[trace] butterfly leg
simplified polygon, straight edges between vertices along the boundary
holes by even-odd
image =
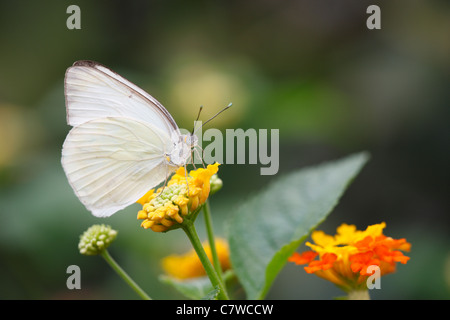
[[[167,184],[168,176],[167,172],[169,171],[167,170],[166,169],[166,174],[164,184],[161,191],[157,196],[156,198],[160,196],[164,190]]]
[[[204,151],[201,147],[197,145],[197,147],[201,149],[202,150],[202,154],[200,155],[199,151],[195,148],[194,147],[194,152],[196,152],[197,156],[200,158],[203,168],[205,168],[205,164],[203,159],[204,155]]]
[[[184,166],[185,170],[186,188],[187,186],[187,194],[189,197],[189,188],[187,176],[188,174],[187,170],[187,166],[185,162]]]
[[[196,171],[197,168],[196,165],[195,167],[194,158],[194,151],[191,151],[191,163]]]

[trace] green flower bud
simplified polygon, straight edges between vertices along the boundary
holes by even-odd
[[[109,246],[115,239],[117,235],[117,231],[113,229],[109,226],[103,225],[94,225],[87,229],[80,237],[80,241],[78,245],[79,250],[81,254],[88,255],[95,255],[99,254]]]
[[[186,196],[187,191],[185,186],[184,185],[172,184],[174,185],[164,187],[163,191],[157,195],[158,196],[154,198],[149,202],[154,208],[158,208],[164,206],[165,203],[169,201],[175,201],[180,195],[182,196]]]
[[[221,189],[223,185],[223,181],[219,178],[217,174],[215,174],[211,177],[210,182],[210,195],[214,194],[215,193]]]

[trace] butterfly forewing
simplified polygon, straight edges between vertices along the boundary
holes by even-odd
[[[164,131],[171,132],[175,131],[179,132],[177,125],[169,113],[157,100],[140,88],[106,67],[95,62],[89,61],[79,61],[67,70],[65,80],[65,90],[67,114],[67,121],[69,125],[76,126],[84,122],[94,119],[107,117],[122,116],[144,121],[150,123]]]

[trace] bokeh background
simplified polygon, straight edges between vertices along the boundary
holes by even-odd
[[[223,235],[223,226],[238,204],[278,176],[299,168],[366,150],[373,157],[345,194],[340,203],[319,229],[334,234],[336,227],[343,222],[355,224],[361,229],[372,223],[387,222],[386,234],[396,238],[406,237],[412,244],[411,260],[381,280],[381,290],[371,290],[373,299],[446,299],[450,297],[449,149],[450,89],[450,3],[444,0],[414,1],[317,0],[277,1],[59,1],[0,1],[0,299],[135,299],[135,295],[100,257],[86,257],[79,254],[77,248],[79,235],[93,223],[107,223],[120,232],[110,252],[144,289],[155,299],[176,299],[182,297],[159,281],[161,256],[186,251],[190,245],[181,230],[160,235],[140,228],[136,216],[139,205],[134,205],[108,219],[93,218],[80,203],[69,186],[60,164],[61,147],[69,128],[66,123],[63,89],[64,72],[75,60],[88,59],[103,63],[145,89],[167,107],[181,127],[191,129],[200,105],[204,105],[203,120],[231,102],[235,105],[208,126],[222,129],[231,128],[280,129],[280,170],[277,176],[259,176],[260,165],[223,165],[219,170],[225,186],[211,201],[216,232]],[[287,263],[267,297],[273,299],[331,299],[342,294],[332,284],[305,273],[302,267]],[[371,3],[381,6],[382,30],[368,30],[366,9]],[[66,268],[73,263],[81,268],[82,290],[68,290]],[[81,8],[81,30],[68,30],[66,8],[75,3]]]

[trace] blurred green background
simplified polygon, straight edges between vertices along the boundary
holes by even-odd
[[[231,102],[235,105],[209,125],[223,130],[227,128],[272,128],[280,130],[280,176],[301,167],[339,158],[366,149],[373,157],[348,190],[335,210],[319,228],[333,235],[340,223],[356,224],[361,230],[371,223],[387,222],[385,234],[397,238],[405,237],[412,243],[411,260],[381,280],[381,289],[369,292],[374,299],[446,299],[450,297],[449,149],[450,89],[450,3],[444,0],[416,1],[314,0],[291,1],[0,1],[0,299],[133,299],[138,298],[100,257],[86,257],[79,254],[77,248],[79,235],[93,223],[106,223],[120,232],[109,252],[152,297],[160,300],[182,297],[158,281],[161,257],[186,250],[191,246],[182,231],[159,234],[140,228],[136,215],[139,205],[134,205],[108,219],[94,218],[78,201],[68,183],[60,164],[61,146],[70,128],[66,123],[63,88],[64,71],[77,60],[90,59],[105,64],[152,94],[171,112],[180,127],[191,129],[200,105],[204,105],[203,120]],[[260,165],[223,165],[219,170],[225,186],[211,201],[216,232],[223,235],[223,226],[235,207],[248,196],[278,176],[259,176]],[[288,264],[278,277],[267,298],[274,299],[330,299],[342,293],[330,283],[305,273],[302,267]],[[381,6],[382,30],[368,30],[366,9],[371,3]],[[68,30],[66,9],[71,3],[81,7],[81,30]],[[81,290],[68,290],[66,268],[74,264],[81,267]],[[204,230],[199,222],[198,228],[202,236]]]

